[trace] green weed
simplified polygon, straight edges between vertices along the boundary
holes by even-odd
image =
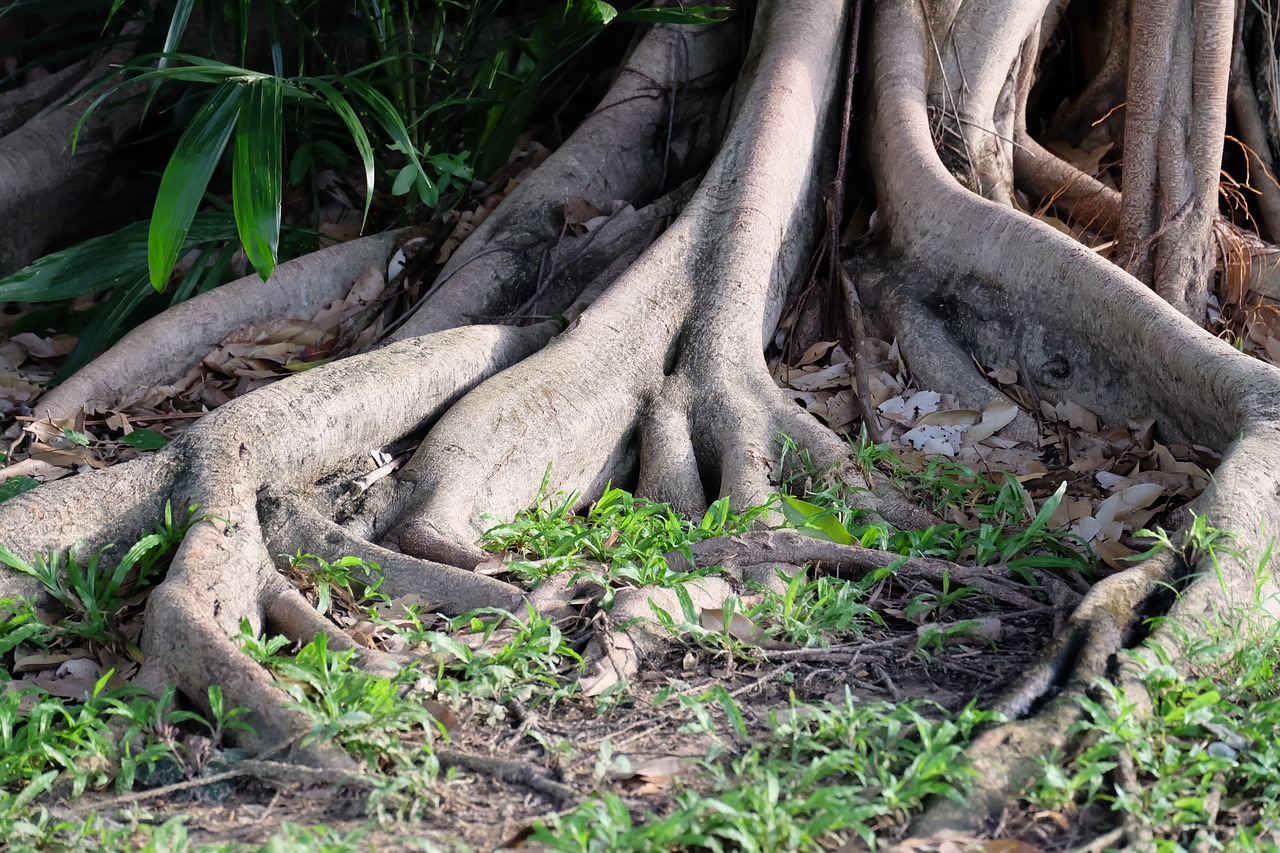
[[[667,505],[638,498],[623,490],[609,486],[583,517],[571,512],[580,499],[577,494],[549,497],[549,469],[535,506],[518,514],[512,522],[496,525],[485,532],[482,543],[489,550],[507,550],[522,553],[535,560],[509,563],[511,570],[536,581],[565,570],[581,570],[589,560],[604,565],[604,574],[586,573],[607,589],[616,586],[670,586],[706,571],[676,572],[669,569],[665,555],[670,552],[689,553],[689,545],[703,540],[745,532],[768,515],[769,506],[749,508],[740,513],[730,510],[727,498],[716,501],[697,523],[683,519]]]
[[[54,626],[63,634],[80,638],[103,647],[110,647],[141,661],[141,652],[124,628],[124,621],[139,610],[142,600],[137,595],[157,581],[188,530],[195,523],[213,518],[209,516],[196,517],[196,506],[189,507],[184,518],[176,521],[170,505],[166,502],[163,520],[134,544],[114,566],[102,565],[106,549],[90,556],[82,566],[74,553],[50,555],[47,559],[37,554],[30,564],[0,545],[0,563],[41,582],[47,592],[68,614]]]
[[[961,751],[976,726],[994,718],[969,706],[952,719],[932,720],[923,715],[924,705],[860,705],[847,695],[843,706],[793,706],[788,713],[771,713],[768,734],[728,761],[707,760],[702,764],[706,778],[697,787],[678,791],[671,814],[635,816],[620,797],[608,792],[549,822],[535,824],[533,839],[557,851],[640,851],[678,849],[765,851],[817,851],[852,835],[874,846],[877,830],[915,810],[927,796],[959,797],[970,774]],[[713,701],[732,703],[725,693]]]
[[[1224,667],[1207,676],[1183,676],[1156,646],[1147,647],[1153,657],[1140,676],[1152,704],[1148,713],[1140,713],[1137,705],[1118,688],[1105,682],[1097,685],[1097,697],[1080,697],[1085,717],[1075,728],[1084,743],[1076,752],[1044,761],[1043,773],[1022,796],[1033,807],[1074,816],[1087,809],[1111,811],[1151,832],[1156,850],[1225,849],[1274,849],[1280,825],[1280,748],[1274,734],[1280,726],[1280,701],[1275,698],[1275,682],[1280,673],[1280,639],[1274,635],[1257,643],[1241,643]],[[1114,771],[1123,763],[1133,766],[1124,783]],[[1190,650],[1192,660],[1215,649]]]
[[[368,611],[372,605],[389,600],[387,596],[377,591],[383,580],[380,566],[353,556],[343,557],[331,563],[314,554],[305,554],[300,550],[292,557],[287,557],[297,585],[304,592],[311,592],[316,598],[316,611],[324,616],[333,609],[335,594],[349,611],[357,612]]]

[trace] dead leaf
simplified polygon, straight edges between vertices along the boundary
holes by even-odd
[[[764,631],[750,619],[741,613],[733,611],[726,627],[725,612],[722,608],[707,608],[700,611],[699,616],[699,625],[707,630],[726,633],[731,637],[745,643],[757,644],[764,639]]]
[[[563,208],[565,223],[576,236],[581,236],[591,230],[586,227],[586,223],[604,216],[604,212],[586,199],[579,196],[569,196],[565,201]]]

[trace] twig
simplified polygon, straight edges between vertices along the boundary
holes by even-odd
[[[459,768],[491,776],[501,781],[522,785],[555,801],[557,805],[579,800],[579,794],[575,789],[545,776],[539,769],[528,763],[480,755],[449,749],[436,749],[435,754],[443,766]]]
[[[92,811],[103,811],[241,777],[248,776],[264,781],[275,781],[288,778],[295,784],[316,781],[329,784],[338,784],[348,781],[362,781],[359,773],[312,768],[267,759],[296,744],[301,736],[296,736],[266,748],[259,753],[257,757],[238,762],[231,769],[214,774],[141,791],[127,793],[93,805]]]

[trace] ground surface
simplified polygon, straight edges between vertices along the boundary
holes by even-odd
[[[963,584],[888,577],[856,581],[860,614],[838,629],[816,623],[808,642],[760,642],[756,629],[776,630],[777,619],[765,615],[727,639],[714,625],[700,636],[676,629],[676,646],[644,661],[636,680],[590,699],[572,687],[581,670],[569,656],[553,655],[537,681],[496,697],[470,682],[440,696],[448,710],[449,747],[467,755],[497,757],[570,787],[579,800],[564,800],[487,772],[456,768],[453,780],[438,783],[418,822],[375,822],[368,813],[368,792],[361,784],[343,785],[334,775],[298,776],[279,766],[253,771],[205,790],[184,782],[175,793],[128,795],[94,791],[73,802],[58,797],[49,803],[58,815],[100,814],[122,826],[184,817],[192,843],[261,844],[296,825],[328,827],[338,837],[383,849],[411,849],[424,840],[445,850],[457,843],[479,850],[538,845],[527,838],[532,823],[569,810],[591,795],[614,791],[637,813],[671,814],[679,791],[710,791],[714,783],[699,761],[730,759],[806,705],[857,703],[928,701],[922,712],[933,719],[960,712],[971,698],[988,705],[1021,674],[1071,611],[1085,580],[1072,568],[1057,591],[1033,590],[1015,576],[1012,585],[1032,598],[1032,608],[995,600]],[[981,529],[983,507],[992,505],[1002,484],[1024,515],[1004,532],[1015,537],[1064,483],[1050,527],[1079,552],[1077,563],[1103,575],[1113,570],[1084,545],[1087,538],[1117,566],[1139,546],[1131,534],[1194,495],[1214,459],[1202,449],[1158,447],[1144,423],[1109,430],[1083,409],[1048,410],[1042,447],[1016,446],[973,429],[974,417],[942,396],[914,391],[893,347],[873,341],[880,360],[871,376],[893,447],[866,457],[873,477],[896,480],[958,531]],[[812,347],[787,366],[779,356],[774,372],[800,402],[843,427],[852,417],[840,396],[851,392],[839,349],[828,343]],[[61,448],[24,445],[13,464],[75,466],[111,464],[141,452],[113,439],[110,423],[81,425],[94,438],[87,447],[53,437]],[[172,393],[115,413],[133,425],[176,436],[210,397]],[[228,348],[213,353],[189,387],[250,390],[269,380],[253,349],[280,343],[275,330],[258,330],[268,340],[244,344],[240,362],[220,374],[211,368]],[[68,347],[53,337],[41,358],[30,335],[5,346],[25,346],[24,377],[37,388]],[[1053,840],[1052,849],[1089,831],[1076,823],[1065,836],[1042,815],[1009,814],[1027,838]],[[983,619],[981,631],[936,644],[921,641],[922,623],[950,625]],[[591,609],[562,620],[567,649],[580,650],[590,632]],[[131,663],[69,641],[62,652],[96,661],[98,669],[114,664],[127,676]],[[884,841],[901,832],[907,811],[899,809],[869,822]],[[63,657],[52,656],[26,670],[27,683],[53,680]],[[355,635],[370,625],[350,606],[337,622]],[[726,690],[741,714],[744,730],[736,730],[722,702]],[[848,831],[824,835],[825,848],[855,842]],[[316,583],[301,571],[294,579],[314,599]],[[919,446],[940,440],[958,461]],[[743,589],[742,609],[760,601],[762,593]],[[1010,578],[1007,568],[983,569],[990,579]],[[1007,471],[1027,485],[1020,490],[997,471]],[[137,637],[139,609],[125,632]],[[305,324],[292,324],[300,338],[313,333]],[[952,557],[973,561],[974,548]],[[1033,544],[1025,553],[1049,553]]]

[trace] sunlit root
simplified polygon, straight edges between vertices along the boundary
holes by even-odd
[[[815,1],[805,15],[793,10],[760,15],[753,44],[760,53],[747,58],[754,74],[744,86],[728,138],[683,212],[663,235],[565,332],[540,353],[483,384],[452,409],[431,432],[404,473],[413,490],[398,530],[400,547],[419,556],[453,562],[457,548],[470,549],[484,526],[483,512],[505,519],[535,501],[548,461],[554,490],[596,494],[606,481],[627,482],[646,447],[634,447],[636,436],[678,438],[687,424],[693,456],[682,450],[681,499],[691,505],[725,494],[741,505],[764,498],[780,448],[771,407],[780,397],[761,356],[764,336],[774,327],[787,288],[813,239],[812,214],[817,208],[817,156],[830,142],[826,109],[837,76],[841,3]],[[697,467],[701,490],[693,487],[692,468]]]
[[[1020,719],[980,736],[969,752],[978,771],[976,788],[964,805],[939,804],[914,825],[913,832],[981,828],[1016,792],[1036,757],[1065,742],[1067,727],[1077,713],[1071,696],[1099,676],[1124,683],[1124,653],[1146,641],[1160,643],[1177,666],[1186,666],[1181,637],[1207,637],[1216,627],[1275,618],[1275,581],[1258,566],[1280,519],[1280,371],[1243,355],[1203,331],[1131,277],[1059,232],[1012,209],[983,200],[956,184],[932,150],[926,115],[922,23],[911,3],[880,6],[875,39],[878,82],[873,98],[876,121],[871,161],[877,165],[877,187],[890,241],[923,272],[911,287],[899,287],[893,298],[914,298],[983,363],[1010,365],[1047,400],[1073,399],[1116,422],[1136,412],[1151,413],[1166,436],[1221,449],[1224,457],[1211,486],[1188,508],[1216,528],[1233,531],[1232,553],[1195,554],[1193,538],[1186,540],[1186,554],[1157,556],[1098,584],[1081,604],[1065,630],[1005,700],[1004,711]],[[1153,633],[1145,627],[1152,616],[1167,617]],[[1054,280],[1044,280],[1043,270],[1057,270]],[[1247,629],[1233,635],[1247,643]]]
[[[53,483],[0,504],[0,525],[10,532],[4,544],[25,560],[82,545],[92,548],[133,539],[162,513],[166,502],[180,508],[197,506],[197,519],[184,538],[165,580],[150,595],[141,644],[150,685],[176,685],[190,700],[203,705],[205,686],[219,683],[229,704],[251,708],[255,732],[247,738],[253,746],[297,738],[304,722],[294,713],[280,710],[286,695],[271,685],[269,675],[237,650],[231,640],[245,622],[254,634],[270,628],[304,642],[327,628],[276,570],[258,508],[268,486],[305,494],[324,478],[361,469],[369,452],[428,426],[439,413],[485,377],[529,355],[544,343],[554,326],[518,328],[475,326],[415,339],[306,372],[234,401],[206,418],[156,455],[88,476]],[[332,764],[332,750],[312,745],[297,756],[303,760]],[[375,653],[362,651],[365,664],[381,670],[394,665]],[[273,541],[300,542],[276,524]],[[313,417],[317,400],[324,400],[323,413]],[[502,601],[511,599],[501,584]],[[31,592],[29,581],[17,591]]]
[[[127,391],[174,382],[183,376],[231,333],[266,319],[294,317],[310,318],[329,303],[344,296],[355,279],[368,270],[383,268],[396,243],[395,232],[373,235],[333,246],[281,264],[266,283],[255,273],[176,305],[142,324],[38,401],[35,414],[41,418],[74,419],[88,403],[113,406]]]

